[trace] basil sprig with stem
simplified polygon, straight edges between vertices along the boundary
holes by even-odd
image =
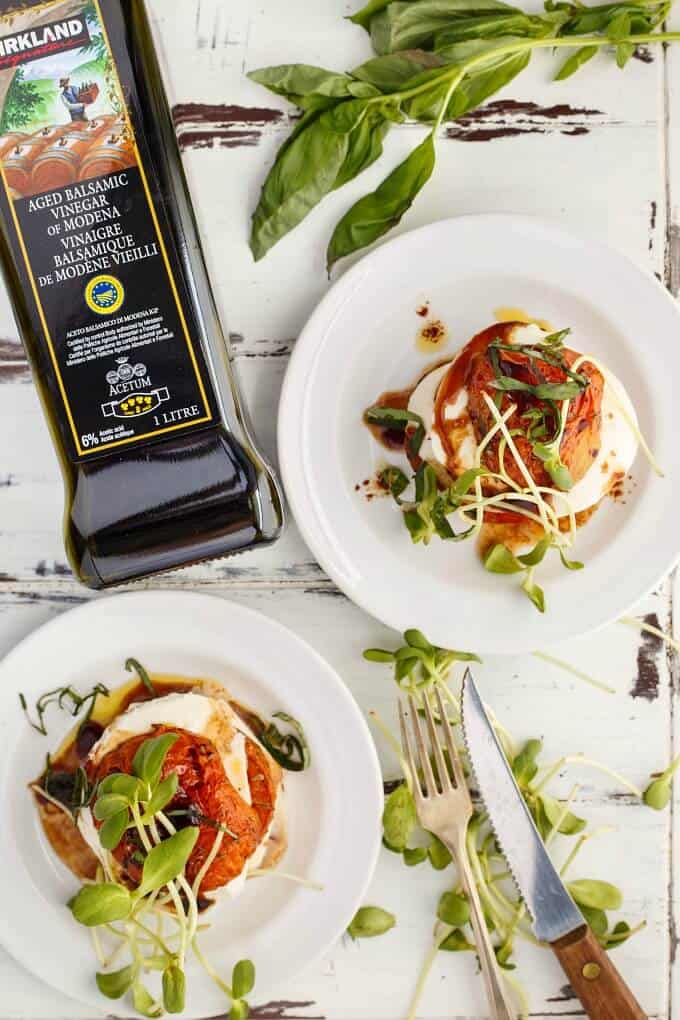
[[[176,771],[167,771],[167,757],[179,735],[169,732],[143,741],[132,762],[132,773],[111,773],[98,783],[92,813],[101,826],[98,833],[103,848],[110,853],[115,850],[128,830],[132,830],[142,871],[136,887],[115,880],[108,863],[95,884],[84,885],[68,904],[74,919],[87,928],[103,930],[99,938],[112,937],[117,945],[108,959],[117,959],[126,948],[132,962],[111,973],[106,966],[95,978],[102,995],[117,1000],[130,991],[134,1008],[146,1018],[184,1012],[186,996],[185,959],[190,950],[230,1001],[230,1018],[245,1020],[250,1012],[247,999],[254,985],[255,969],[250,961],[241,961],[234,967],[231,986],[222,980],[203,954],[198,944],[199,897],[201,884],[225,837],[238,838],[225,827],[216,825],[215,840],[193,885],[188,884],[186,869],[199,837],[199,826],[193,823],[177,829],[165,809],[178,794],[179,780]],[[155,1000],[143,982],[147,972],[162,971],[162,999]],[[164,927],[169,920],[177,925],[176,944],[165,936]],[[174,915],[168,913],[168,903],[174,907]]]
[[[303,113],[290,136],[283,144],[264,183],[253,219],[250,245],[256,259],[260,259],[327,196],[357,177],[382,155],[384,138],[392,125],[410,118],[430,127],[429,133],[374,191],[360,199],[343,215],[327,247],[328,270],[339,260],[373,243],[398,224],[434,172],[438,127],[473,110],[519,75],[538,48],[573,51],[554,76],[561,80],[574,73],[601,49],[613,49],[619,67],[624,67],[638,46],[678,41],[680,33],[656,31],[670,9],[670,2],[633,3],[628,0],[589,8],[579,3],[547,1],[543,15],[530,14],[498,0],[486,0],[479,6],[460,0],[421,0],[408,2],[372,0],[351,19],[368,30],[377,56],[346,74],[304,64],[285,64],[253,71],[248,77],[293,103]]]

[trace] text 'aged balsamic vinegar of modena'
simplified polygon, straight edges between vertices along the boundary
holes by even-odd
[[[281,502],[273,477],[253,444],[234,381],[201,250],[143,0],[0,0],[0,253],[15,312],[59,456],[66,484],[65,544],[75,572],[90,587],[104,587],[275,540],[281,527]]]

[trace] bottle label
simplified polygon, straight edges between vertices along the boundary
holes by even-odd
[[[40,368],[52,397],[64,411],[57,416],[72,456],[81,460],[115,448],[213,422],[218,413],[180,263],[145,140],[129,117],[139,101],[125,46],[115,44],[123,37],[106,0],[50,0],[0,17],[0,98],[0,173],[8,207],[7,234],[22,284],[28,289],[35,306],[34,332],[39,336]]]

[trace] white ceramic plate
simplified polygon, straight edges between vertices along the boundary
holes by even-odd
[[[218,598],[189,593],[145,592],[100,599],[56,618],[18,645],[0,665],[0,795],[4,807],[0,838],[0,901],[3,905],[0,941],[22,964],[52,986],[74,998],[104,1011],[108,1005],[95,986],[96,961],[88,932],[74,922],[65,906],[79,884],[56,859],[44,837],[26,786],[41,770],[47,750],[54,749],[69,729],[69,721],[53,709],[48,719],[49,738],[34,733],[22,715],[17,694],[24,691],[30,705],[45,691],[68,684],[85,693],[98,681],[113,686],[130,679],[123,666],[126,655],[135,656],[152,671],[211,677],[225,684],[236,696],[266,716],[281,709],[300,719],[307,732],[314,766],[303,774],[286,773],[286,809],[290,845],[281,868],[323,884],[322,893],[272,877],[251,880],[239,899],[224,899],[210,916],[211,928],[201,939],[205,953],[227,977],[237,959],[252,958],[258,970],[253,1002],[262,1002],[327,949],[344,932],[367,888],[379,851],[382,781],[373,742],[359,709],[335,672],[304,642],[265,616]],[[229,1004],[193,961],[188,970],[187,1018],[225,1015]],[[115,1003],[116,1016],[136,1015],[125,1002]]]
[[[397,238],[364,258],[333,287],[313,314],[296,345],[283,390],[279,422],[279,453],[286,491],[302,535],[325,570],[351,599],[396,630],[418,626],[438,645],[489,653],[523,653],[592,630],[617,618],[659,582],[676,561],[680,547],[677,513],[680,496],[677,387],[680,376],[680,317],[675,304],[659,283],[618,253],[536,219],[493,215],[443,221]],[[477,332],[494,321],[498,307],[520,308],[559,327],[572,326],[574,347],[600,358],[623,382],[636,406],[643,431],[667,473],[664,481],[655,477],[640,453],[633,468],[634,485],[624,504],[607,502],[579,534],[574,554],[587,564],[578,574],[564,570],[555,556],[541,566],[538,579],[546,591],[548,610],[541,616],[521,592],[516,578],[485,573],[471,544],[446,544],[434,539],[428,548],[413,545],[390,499],[368,501],[354,487],[392,458],[362,425],[362,412],[384,391],[408,386],[437,358],[449,356]],[[451,336],[439,355],[427,355],[418,351],[415,340],[424,322],[415,311],[426,300],[432,316],[444,320]]]

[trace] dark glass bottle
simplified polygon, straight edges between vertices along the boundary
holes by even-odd
[[[275,540],[282,526],[282,502],[273,474],[257,450],[232,371],[207,272],[143,0],[55,0],[45,3],[12,1],[0,4],[0,92],[7,81],[0,139],[0,253],[16,316],[62,467],[66,488],[65,543],[76,576],[92,588],[103,588],[214,557],[220,557]]]

